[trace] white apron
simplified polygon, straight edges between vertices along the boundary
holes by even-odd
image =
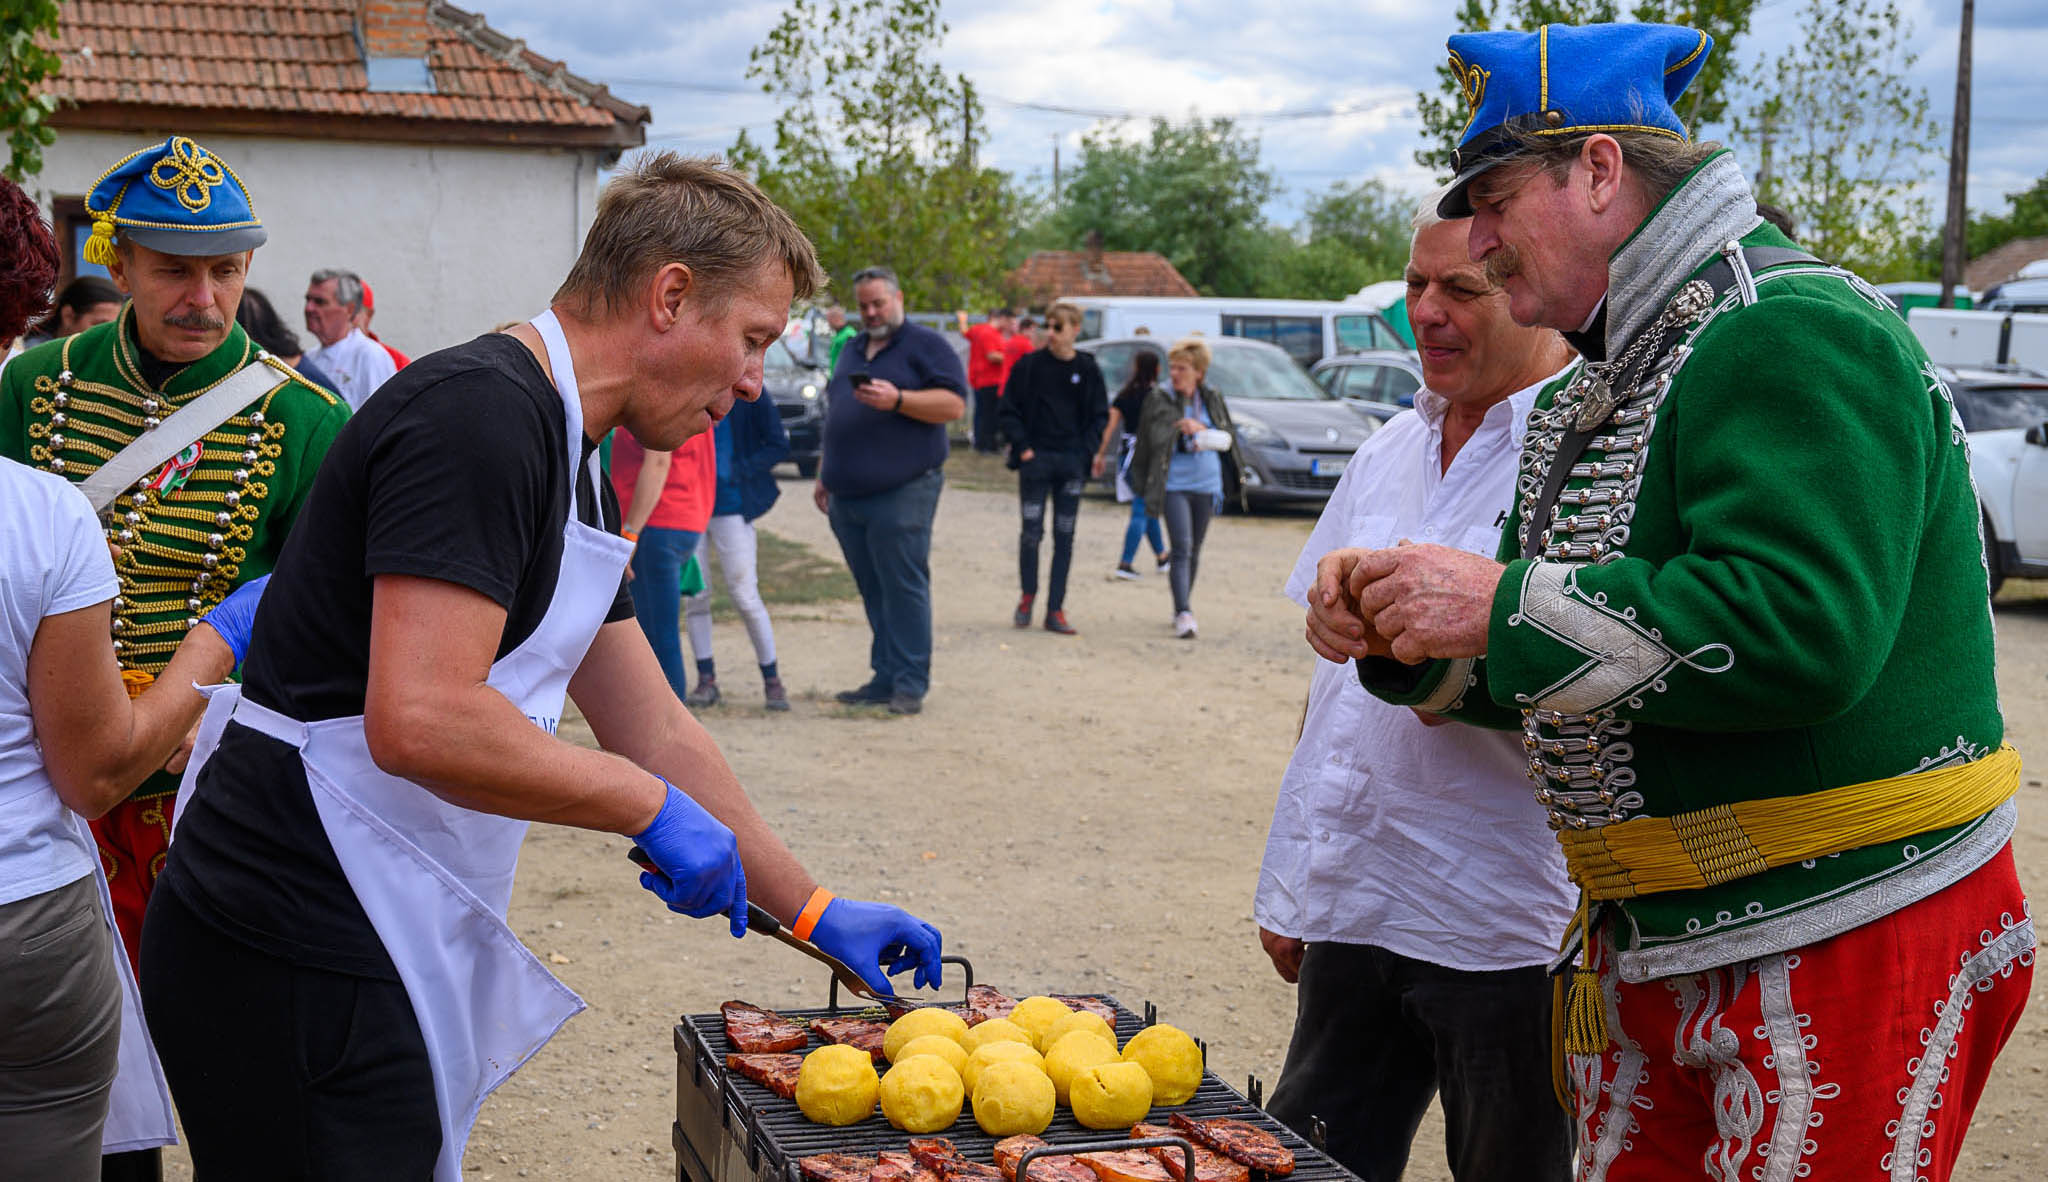
[[[431,1061],[442,1133],[435,1182],[459,1182],[466,1140],[483,1101],[585,1004],[546,969],[504,922],[526,822],[468,810],[379,769],[370,756],[361,716],[303,724],[241,698],[239,686],[216,693],[196,743],[193,765],[212,752],[229,718],[299,748],[318,814],[347,879],[397,968],[415,1012]],[[570,474],[561,566],[554,595],[533,635],[492,666],[487,681],[546,732],[556,733],[569,682],[613,604],[633,543],[576,520],[576,483],[582,476],[599,492],[597,464],[583,462],[581,406],[567,343],[552,312],[531,322],[540,331],[564,406]],[[189,769],[178,812],[194,780]]]
[[[111,948],[121,989],[121,1023],[117,1071],[102,1139],[102,1154],[122,1153],[172,1144],[177,1141],[172,1102],[143,1017],[139,989],[114,914],[104,872],[89,824],[73,813],[75,827],[93,851],[94,875],[103,917],[111,936]]]

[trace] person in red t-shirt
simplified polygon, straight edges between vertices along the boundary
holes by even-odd
[[[1017,328],[1011,309],[999,308],[991,311],[986,322],[969,326],[965,334],[969,343],[968,380],[973,392],[972,444],[979,453],[994,454],[999,450],[995,436],[997,402],[1011,360],[1006,351],[1006,344]]]
[[[1016,322],[1016,330],[1006,337],[1002,346],[1003,362],[999,382],[1000,398],[1004,384],[1008,381],[1014,366],[1018,360],[1040,347],[1032,330],[1033,321],[1030,316]]]
[[[610,476],[623,507],[621,535],[637,543],[630,566],[629,591],[638,621],[670,685],[681,701],[689,692],[680,629],[681,575],[711,517],[716,487],[716,458],[712,431],[697,434],[673,452],[647,451],[625,430],[615,431]]]

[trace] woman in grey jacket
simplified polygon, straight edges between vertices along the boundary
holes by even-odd
[[[1190,591],[1197,574],[1201,549],[1210,518],[1222,510],[1229,463],[1233,489],[1244,510],[1244,497],[1238,477],[1243,459],[1223,395],[1203,381],[1211,360],[1209,347],[1192,337],[1176,343],[1169,351],[1170,388],[1152,391],[1143,407],[1128,481],[1145,501],[1150,514],[1162,518],[1168,526],[1171,556],[1170,579],[1176,636],[1194,640],[1198,626],[1190,607]],[[1224,432],[1229,441],[1223,450],[1208,450],[1202,444],[1217,438],[1201,434],[1208,431]]]

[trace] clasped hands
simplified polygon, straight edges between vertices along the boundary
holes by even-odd
[[[1481,656],[1486,649],[1491,606],[1505,565],[1453,547],[1405,542],[1385,549],[1350,548],[1333,551],[1319,560],[1316,578],[1308,594],[1306,641],[1324,659],[1339,663],[1370,656],[1388,657],[1410,665],[1431,659]]]

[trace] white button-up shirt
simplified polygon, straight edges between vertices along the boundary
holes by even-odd
[[[374,391],[396,373],[396,367],[390,355],[360,329],[353,327],[350,333],[333,344],[310,350],[308,356],[334,378],[340,388],[336,392],[348,402],[353,412],[358,411]]]
[[[1255,897],[1255,918],[1266,929],[1307,941],[1372,944],[1403,956],[1461,970],[1498,970],[1549,962],[1573,914],[1575,896],[1543,809],[1533,800],[1519,735],[1453,723],[1428,728],[1410,709],[1385,703],[1362,690],[1354,666],[1317,660],[1301,737],[1282,780]],[[1319,559],[1336,548],[1389,546],[1406,537],[1494,556],[1514,495],[1519,444],[1543,381],[1495,405],[1443,474],[1440,460],[1446,400],[1426,389],[1417,394],[1415,412],[1398,415],[1369,437],[1351,460],[1283,590],[1305,604]]]

